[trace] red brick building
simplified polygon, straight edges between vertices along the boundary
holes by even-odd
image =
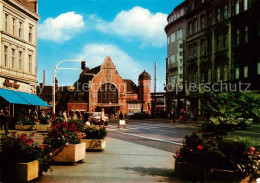
[[[75,90],[74,94],[69,94],[71,95],[67,105],[67,110],[85,111],[101,111],[102,108],[104,108],[106,113],[119,113],[121,110],[124,114],[135,113],[141,113],[142,109],[146,113],[151,113],[151,78],[149,74],[145,71],[139,76],[138,82],[138,86],[131,80],[123,79],[118,72],[115,66],[110,57],[106,57],[102,65],[96,67],[92,69],[86,68],[82,71],[78,80],[75,84]]]

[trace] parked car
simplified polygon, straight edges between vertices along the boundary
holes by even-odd
[[[88,121],[95,124],[99,124],[101,120],[101,112],[94,112],[89,116],[89,120]],[[106,116],[105,115],[104,121],[107,122],[108,122],[109,118]]]

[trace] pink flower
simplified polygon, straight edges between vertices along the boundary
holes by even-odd
[[[250,151],[255,151],[255,147],[251,146],[250,149]]]
[[[194,149],[190,149],[190,152],[194,151],[192,150]]]
[[[203,146],[202,145],[198,145],[197,148],[197,149],[202,150],[203,148]]]

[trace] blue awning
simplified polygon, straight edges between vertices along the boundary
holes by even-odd
[[[5,89],[0,88],[0,97],[4,98],[6,100],[10,103],[18,104],[31,105],[30,103],[29,103],[25,100],[16,94],[15,93],[15,92],[11,90]]]
[[[21,92],[5,89],[0,88],[0,97],[4,98],[4,99],[10,103],[19,104],[29,105],[40,106],[50,107],[50,105],[48,104],[36,95],[27,93]]]
[[[15,91],[15,92],[18,96],[22,98],[32,105],[38,106],[42,106],[49,107],[51,106],[48,104],[36,95],[32,94],[26,93]]]

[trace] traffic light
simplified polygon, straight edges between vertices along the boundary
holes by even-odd
[[[83,61],[81,63],[81,69],[84,70],[86,66],[85,67],[86,63],[87,62]]]

